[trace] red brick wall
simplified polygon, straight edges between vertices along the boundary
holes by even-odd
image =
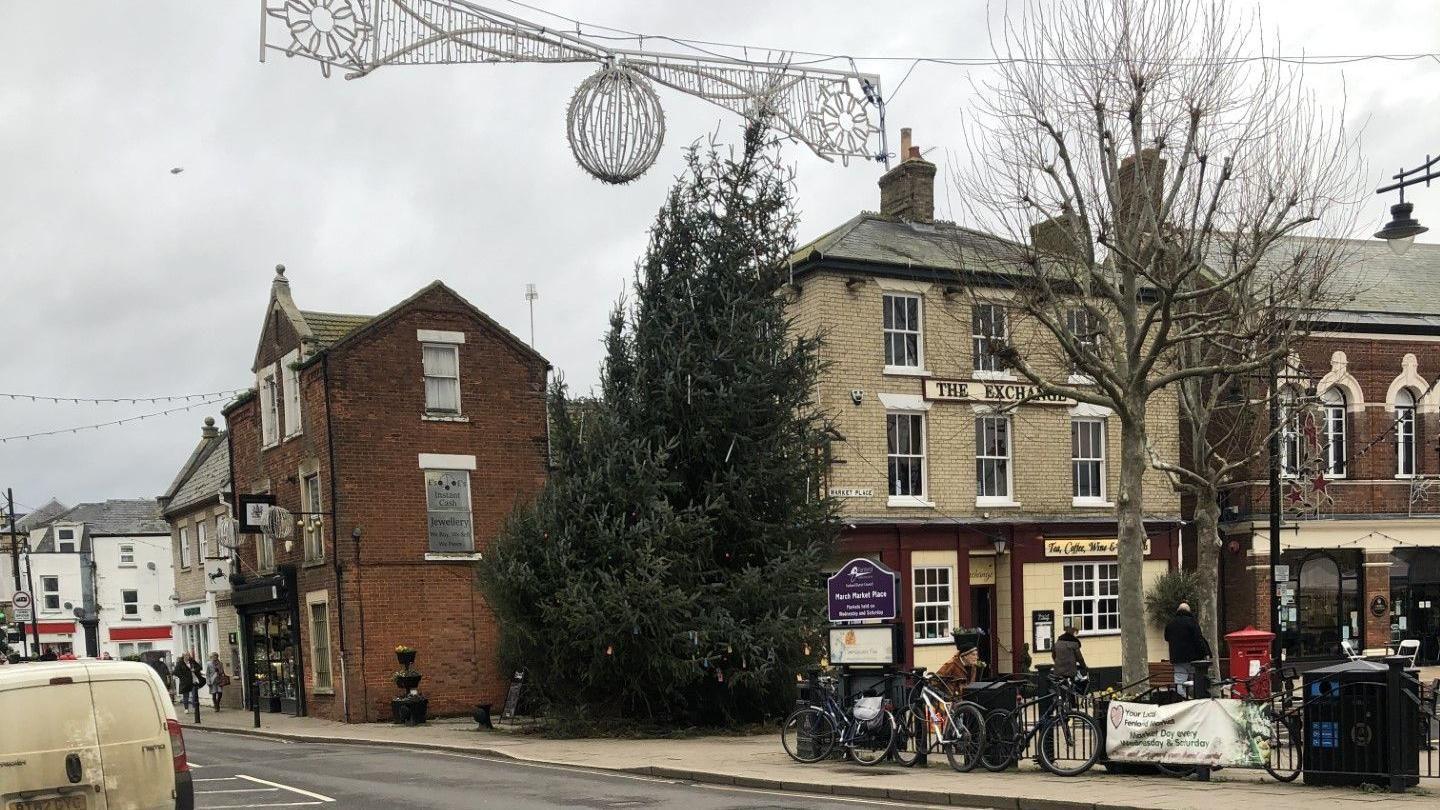
[[[261,453],[258,406],[254,399],[226,415],[232,433],[237,492],[270,491],[284,507],[300,512],[299,466],[308,462],[319,465],[325,507],[339,513],[334,536],[326,522],[326,564],[305,566],[298,532],[292,552],[276,547],[277,565],[297,565],[303,651],[309,649],[309,628],[305,617],[305,593],[324,589],[329,593],[335,696],[312,694],[308,655],[305,662],[309,714],[344,720],[341,698],[348,691],[351,721],[387,719],[390,699],[398,694],[390,675],[398,668],[392,649],[401,642],[421,651],[414,667],[425,676],[420,690],[430,697],[432,714],[467,714],[477,702],[501,702],[508,677],[494,660],[498,628],[476,587],[471,563],[426,561],[427,523],[420,452],[476,456],[471,488],[476,551],[484,552],[513,508],[538,494],[546,476],[545,363],[516,344],[445,288],[431,289],[302,370],[304,433]],[[461,410],[469,422],[425,422],[419,328],[463,332],[467,339],[460,349]],[[326,430],[325,377],[327,361],[338,477],[338,502],[330,504],[330,461]],[[339,603],[332,563],[338,542],[344,592],[345,689],[341,687]],[[261,350],[261,365],[290,351],[282,318],[280,341],[269,339],[276,326],[268,320]],[[253,544],[245,554],[248,566],[256,564]]]

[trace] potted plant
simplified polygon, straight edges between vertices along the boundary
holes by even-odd
[[[399,663],[403,668],[408,670],[415,660],[418,652],[413,648],[402,644],[396,646],[395,651],[396,656]]]
[[[394,673],[392,678],[397,687],[410,693],[416,690],[422,678],[421,674],[412,670],[402,670]]]

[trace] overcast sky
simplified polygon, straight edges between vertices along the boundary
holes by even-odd
[[[0,392],[112,398],[245,388],[274,265],[285,263],[297,304],[308,309],[376,314],[438,277],[522,337],[528,333],[524,284],[537,284],[536,345],[578,390],[595,384],[607,311],[627,284],[651,219],[679,165],[682,146],[713,131],[733,140],[740,120],[700,101],[661,88],[669,134],[659,162],[643,179],[626,187],[604,186],[577,168],[564,137],[564,110],[574,88],[593,68],[582,65],[511,65],[386,68],[361,81],[325,80],[314,62],[273,56],[259,64],[255,0],[42,3],[0,0],[0,291],[4,305]],[[532,0],[554,11],[629,30],[836,53],[878,56],[987,56],[984,0],[874,2],[591,2]],[[22,512],[54,495],[67,502],[160,494],[191,449],[212,406],[104,430],[0,444],[0,487],[13,486]],[[1373,181],[1440,150],[1433,115],[1440,63],[1427,61],[1310,68],[1309,79],[1334,99],[1347,88],[1350,124],[1364,127],[1363,153]],[[1266,0],[1265,13],[1291,54],[1440,52],[1440,4],[1379,5],[1338,0]],[[947,149],[957,149],[973,74],[958,68],[921,65],[896,95],[909,62],[860,62],[889,92],[892,145],[905,125],[946,175]],[[878,203],[876,164],[831,165],[792,145],[805,240]],[[160,410],[167,405],[55,405],[0,399],[0,437],[87,424]],[[1440,225],[1439,187],[1411,194],[1421,221]],[[1361,219],[1361,236],[1381,225],[1389,199],[1376,198]],[[543,19],[503,0],[491,0],[497,10]],[[951,215],[942,189],[938,215]]]

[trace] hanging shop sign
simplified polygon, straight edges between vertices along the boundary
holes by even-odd
[[[897,651],[902,647],[897,643],[898,624],[833,627],[829,629],[829,661],[833,665],[890,664],[898,663]]]
[[[1118,538],[1047,538],[1045,542],[1045,557],[1118,556]],[[1151,551],[1150,539],[1147,537],[1144,544],[1143,553],[1148,556]]]
[[[1237,767],[1262,767],[1269,757],[1268,734],[1271,724],[1265,717],[1266,704],[1227,699],[1209,699],[1159,705],[1114,701],[1110,702],[1106,714],[1105,744],[1107,757],[1110,761]]]
[[[928,400],[955,401],[1001,404],[1028,404],[1073,406],[1077,404],[1075,400],[1055,394],[1042,394],[1036,386],[1030,384],[971,379],[967,380],[951,380],[927,378],[924,383],[924,398]]]
[[[244,534],[258,534],[263,532],[265,526],[269,508],[275,504],[275,496],[268,494],[242,494],[236,497],[238,502],[237,511],[238,519],[237,532]]]
[[[847,563],[827,580],[828,617],[831,622],[894,619],[897,613],[898,574],[877,562],[864,558],[856,558]]]

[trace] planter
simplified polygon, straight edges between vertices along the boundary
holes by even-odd
[[[394,681],[397,687],[408,692],[416,689],[420,683],[423,677],[420,673],[411,671],[399,676],[394,677]]]
[[[428,699],[418,694],[412,694],[392,699],[392,723],[413,726],[426,723],[428,711]]]
[[[493,729],[491,714],[492,704],[478,704],[472,715],[480,728]]]
[[[417,653],[416,649],[406,651],[397,651],[396,657],[401,667],[408,670],[416,659]]]

